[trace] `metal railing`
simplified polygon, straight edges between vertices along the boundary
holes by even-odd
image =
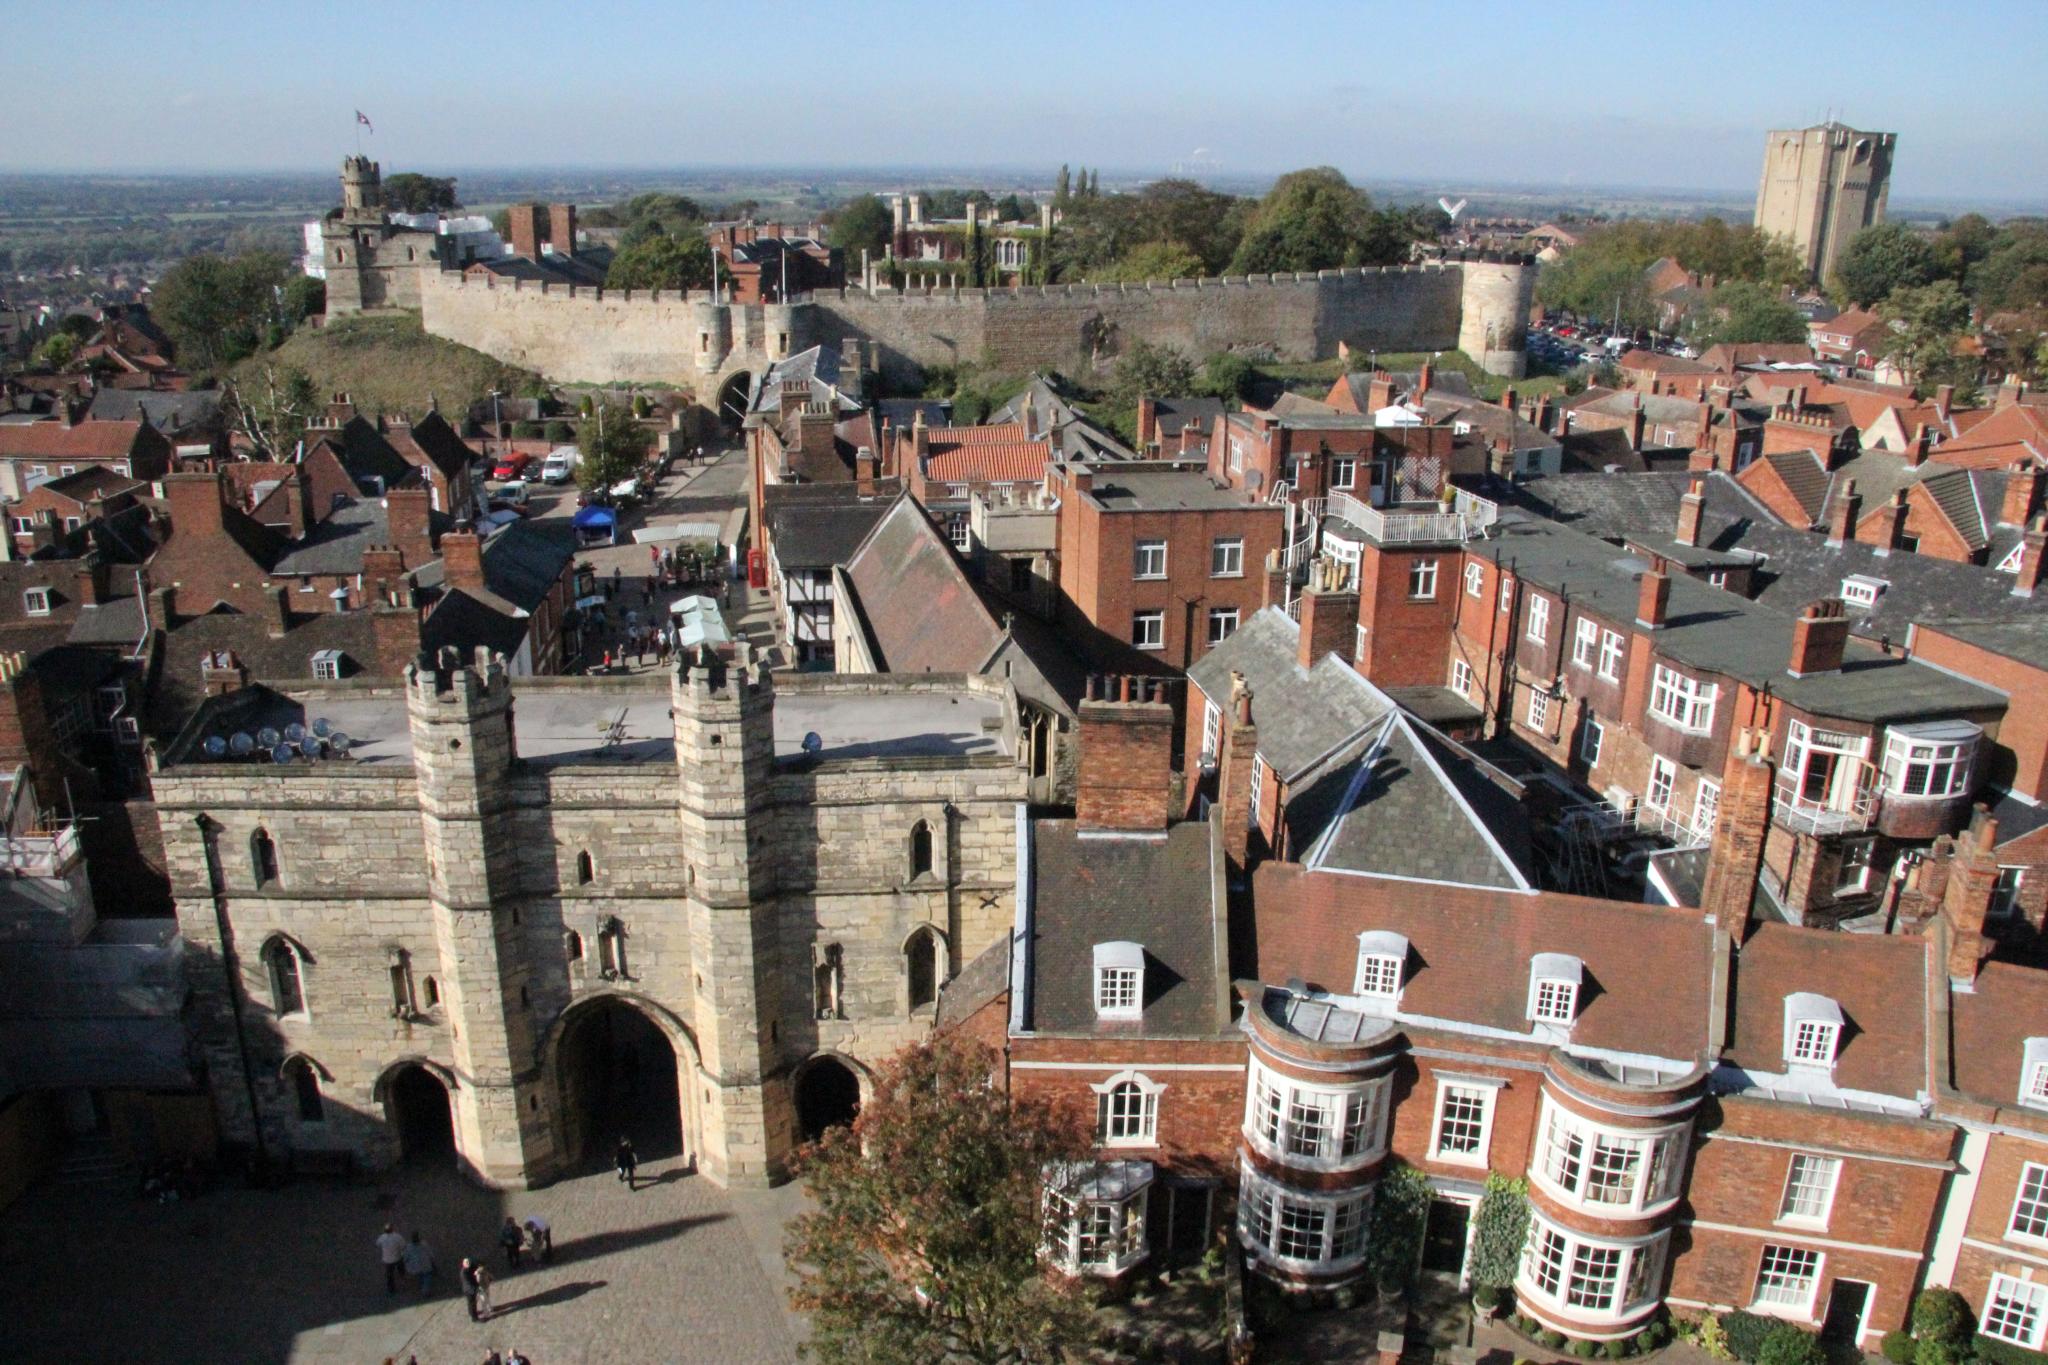
[[[1821,836],[1860,831],[1868,828],[1876,816],[1878,797],[1873,789],[1860,790],[1843,806],[1806,797],[1799,793],[1797,779],[1781,776],[1775,784],[1772,816],[1781,826],[1810,835]]]
[[[1450,502],[1411,507],[1376,508],[1343,491],[1333,492],[1328,499],[1328,513],[1358,526],[1370,537],[1382,544],[1459,541],[1478,535],[1498,519],[1498,506],[1490,501],[1456,489]]]
[[[0,836],[0,863],[8,874],[18,877],[57,877],[67,871],[79,856],[78,827],[68,825],[53,831],[41,831],[18,835]]]

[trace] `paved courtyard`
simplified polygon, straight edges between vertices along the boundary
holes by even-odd
[[[628,1193],[607,1170],[560,1182],[544,1190],[494,1195],[442,1170],[409,1170],[343,1183],[303,1182],[269,1192],[223,1188],[180,1206],[144,1203],[126,1191],[43,1185],[0,1215],[0,1279],[8,1305],[0,1354],[8,1362],[203,1362],[207,1365],[378,1365],[388,1357],[430,1365],[477,1365],[490,1349],[516,1347],[539,1365],[633,1362],[788,1362],[795,1358],[803,1321],[787,1309],[780,1249],[783,1227],[802,1201],[799,1189],[727,1193],[672,1163],[647,1163],[637,1192]],[[387,1297],[373,1240],[388,1219],[403,1232],[423,1230],[441,1265],[425,1301],[408,1289]],[[492,1238],[506,1213],[547,1217],[557,1244],[552,1264],[508,1272]],[[470,1323],[454,1272],[464,1254],[490,1257],[497,1314],[485,1324]]]

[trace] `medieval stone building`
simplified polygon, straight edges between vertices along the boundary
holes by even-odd
[[[387,1164],[401,1156],[451,1149],[462,1170],[497,1186],[545,1181],[632,1134],[643,1155],[680,1151],[725,1185],[774,1183],[797,1141],[856,1108],[870,1064],[927,1032],[941,984],[1009,928],[1013,915],[1018,814],[1027,783],[1017,755],[1017,697],[1003,681],[959,676],[773,678],[741,647],[733,661],[686,662],[670,679],[520,679],[515,691],[499,658],[423,660],[393,683],[314,685],[287,695],[258,685],[210,699],[160,758],[154,785],[181,928],[190,949],[196,1025],[224,1136],[294,1162]]]

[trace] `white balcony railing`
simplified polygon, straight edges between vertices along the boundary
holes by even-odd
[[[1456,489],[1449,504],[1438,502],[1419,505],[1376,508],[1346,492],[1332,492],[1327,505],[1330,514],[1360,527],[1369,537],[1381,544],[1460,541],[1476,536],[1495,523],[1498,515],[1497,504]]]
[[[1823,836],[1860,831],[1869,827],[1875,816],[1879,799],[1873,789],[1862,789],[1849,799],[1817,800],[1801,795],[1796,779],[1781,776],[1776,783],[1772,809],[1773,817],[1781,826],[1810,835]]]
[[[68,825],[53,831],[42,831],[19,835],[0,836],[0,862],[7,874],[18,877],[57,877],[66,873],[79,857],[77,826]]]

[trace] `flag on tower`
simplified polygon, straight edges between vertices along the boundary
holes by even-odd
[[[370,120],[361,110],[355,110],[355,116],[356,122],[363,127],[375,132]]]

